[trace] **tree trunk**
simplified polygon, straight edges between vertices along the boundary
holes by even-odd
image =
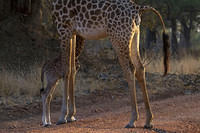
[[[171,37],[172,49],[172,54],[174,54],[178,52],[178,47],[177,34],[177,26],[176,19],[171,19],[171,26],[172,30],[171,35],[172,39]]]
[[[181,21],[180,20],[183,29],[182,30],[183,33],[182,33],[184,36],[186,47],[190,47],[191,45],[191,30],[192,32],[194,17],[193,19],[194,15],[193,17],[193,12],[190,12],[188,18],[182,18]]]
[[[0,0],[0,20],[4,18],[5,17],[9,16],[11,12],[11,9],[12,11],[10,4],[11,6],[11,0]]]
[[[152,43],[156,43],[156,39],[157,41],[156,36],[156,31],[154,30],[147,29],[146,32],[146,37],[145,41],[146,39],[145,44],[146,48],[150,48]]]
[[[1,16],[0,20],[1,19],[4,17],[8,16],[13,13],[20,13],[26,15],[28,15],[32,13],[32,5],[33,1],[31,0],[0,0],[0,18]],[[39,0],[34,0],[37,1],[41,1]]]
[[[190,24],[191,25],[187,26],[187,22],[183,20],[182,19],[181,24],[182,27],[181,34],[183,34],[184,38],[184,43],[185,47],[188,47],[186,48],[190,47],[191,43],[191,31],[192,27],[191,26],[192,20],[190,20]]]

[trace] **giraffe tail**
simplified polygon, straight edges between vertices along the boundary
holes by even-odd
[[[140,6],[139,8],[139,12],[142,13],[142,12],[151,10],[152,11],[158,16],[162,24],[163,32],[163,51],[164,57],[163,61],[164,67],[164,72],[163,76],[164,76],[168,73],[169,69],[170,53],[170,47],[169,36],[166,32],[166,28],[162,17],[158,11],[154,8],[149,6]]]

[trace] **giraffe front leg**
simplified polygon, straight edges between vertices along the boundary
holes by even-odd
[[[63,81],[63,87],[62,85],[63,93],[62,103],[61,110],[61,114],[58,121],[57,121],[56,125],[64,124],[67,123],[66,116],[67,118],[68,110],[68,96],[69,98],[68,93],[68,89],[66,87],[68,83],[65,83],[69,80],[66,78],[64,78]]]
[[[67,122],[71,122],[76,121],[75,115],[76,113],[75,98],[74,89],[75,75],[71,75],[70,81],[69,96],[69,112],[67,118]]]
[[[84,44],[84,38],[83,38],[80,36],[77,35],[73,37],[73,51],[72,56],[73,54],[72,67],[72,72],[70,80],[69,97],[69,113],[67,119],[68,122],[71,122],[76,121],[75,114],[76,114],[75,97],[74,91],[75,83],[76,74],[80,67],[80,65],[78,59],[80,55],[83,50]],[[75,55],[75,59],[74,61],[74,57]]]
[[[47,125],[45,126],[51,126],[52,125],[51,120],[51,119],[50,115],[51,117],[50,112],[50,104],[52,97],[51,93],[49,97],[48,96],[47,107],[48,107],[47,110]]]
[[[58,32],[62,36],[60,37],[61,41],[61,64],[62,70],[64,74],[63,83],[64,81],[63,94],[62,104],[61,111],[61,115],[57,123],[57,125],[66,123],[67,122],[66,118],[67,118],[68,111],[68,107],[69,91],[69,87],[71,71],[71,63],[70,65],[71,59],[71,55],[72,51],[71,49],[70,40],[72,35],[70,31],[65,28],[65,30],[62,29],[62,30]]]
[[[74,89],[75,85],[76,68],[76,36],[74,35],[70,42],[72,50],[71,63],[71,73],[70,78],[69,93],[69,113],[67,117],[67,122],[71,122],[76,121],[76,118],[74,116],[76,112],[75,99]]]
[[[44,95],[42,95],[42,104],[43,108],[42,119],[43,126],[46,127],[48,125],[47,120],[47,105],[46,100],[47,102],[47,97]]]
[[[50,126],[52,124],[51,121],[50,109],[50,105],[53,95],[54,92],[57,84],[57,79],[53,80],[53,81],[51,85],[51,90],[49,95],[48,98],[47,104],[48,108],[47,107],[48,111],[47,109],[47,117],[48,115],[47,120],[48,125],[46,126]],[[54,81],[55,81],[55,82],[54,83]]]
[[[43,107],[42,122],[44,127],[50,126],[51,125],[50,114],[50,103],[52,92],[53,88],[54,90],[53,85],[55,83],[47,81],[48,83],[46,88],[41,92],[42,100]]]

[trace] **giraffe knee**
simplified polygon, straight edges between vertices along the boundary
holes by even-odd
[[[145,69],[143,65],[138,66],[140,67],[136,67],[136,74],[137,78],[141,79],[142,78],[143,78],[145,71]]]

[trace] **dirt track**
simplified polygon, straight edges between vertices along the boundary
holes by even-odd
[[[163,100],[157,100],[151,103],[152,108],[154,113],[154,128],[151,130],[144,130],[143,127],[145,120],[145,112],[143,103],[141,101],[139,104],[140,119],[137,123],[137,128],[133,129],[125,129],[124,127],[128,122],[130,114],[130,108],[127,95],[121,95],[105,96],[98,96],[95,98],[94,96],[87,98],[81,97],[79,98],[83,100],[79,100],[77,110],[77,114],[76,116],[78,120],[77,122],[70,123],[58,126],[55,125],[60,113],[58,106],[52,108],[57,108],[52,114],[52,120],[53,124],[50,128],[45,128],[41,126],[41,113],[36,114],[29,116],[26,114],[20,114],[24,117],[14,118],[17,120],[2,121],[0,125],[0,132],[4,133],[7,132],[56,132],[79,133],[94,132],[103,133],[101,132],[109,133],[113,132],[126,133],[134,133],[153,132],[164,133],[169,132],[169,133],[173,132],[196,133],[200,133],[200,94],[192,94],[194,95],[175,96],[177,97],[170,98]],[[58,104],[57,102],[52,104]]]

